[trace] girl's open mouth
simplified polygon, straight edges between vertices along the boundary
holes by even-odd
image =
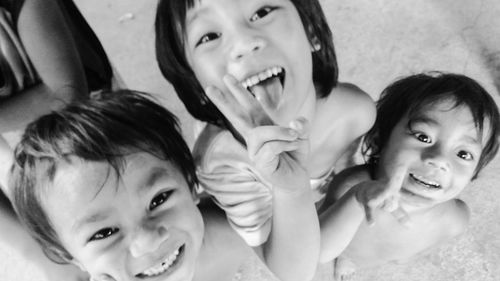
[[[274,66],[264,70],[245,79],[241,84],[245,88],[251,93],[259,100],[262,102],[265,102],[266,106],[270,108],[278,108],[279,105],[282,98],[285,80],[285,72],[284,68],[278,66]]]

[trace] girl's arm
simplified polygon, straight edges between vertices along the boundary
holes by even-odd
[[[25,0],[18,17],[17,26],[18,34],[31,61],[42,81],[40,84],[15,94],[0,103],[0,133],[21,129],[28,123],[38,117],[53,110],[57,109],[72,100],[86,97],[88,93],[84,72],[72,37],[57,3],[53,0]]]
[[[261,126],[262,123],[268,123],[267,116],[258,102],[233,79],[225,79],[226,84],[234,96],[227,95],[214,88],[207,89],[206,94],[232,124],[245,140],[249,157],[266,180],[273,193],[273,211],[271,231],[269,238],[263,245],[256,250],[271,271],[281,280],[308,280],[313,277],[317,266],[319,251],[319,224],[307,173],[301,164],[308,152],[308,142],[305,138],[306,132],[305,125],[302,121],[292,124],[290,129],[277,126]],[[242,112],[240,108],[247,108],[249,112]]]

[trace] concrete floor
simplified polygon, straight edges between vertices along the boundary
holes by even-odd
[[[398,77],[423,71],[436,70],[464,73],[477,80],[499,100],[500,76],[500,4],[497,0],[425,0],[415,1],[405,0],[395,1],[373,0],[322,0],[322,4],[333,31],[340,68],[340,80],[357,84],[376,99],[383,88]],[[500,205],[497,200],[500,196],[500,157],[497,157],[471,186],[464,191],[461,197],[472,209],[471,223],[466,233],[427,255],[406,264],[394,264],[358,272],[354,280],[434,280],[438,281],[453,280],[500,280]],[[187,113],[170,86],[161,76],[154,57],[154,29],[152,25],[156,0],[135,1],[131,0],[75,0],[101,40],[113,63],[128,87],[153,93],[181,119],[186,138],[192,144],[192,119]],[[0,246],[0,280],[41,281],[36,271],[5,246]],[[241,269],[238,280],[273,280],[269,273],[255,260],[249,260]],[[322,265],[315,280],[331,280],[331,265]]]

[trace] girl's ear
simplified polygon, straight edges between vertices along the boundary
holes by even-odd
[[[321,50],[321,43],[319,39],[314,31],[312,26],[309,24],[307,28],[307,35],[309,39],[310,44],[310,48],[311,52],[315,52]]]
[[[310,49],[311,47],[311,52],[315,52],[321,50],[321,45],[319,40],[316,35],[313,35],[313,36],[310,41],[311,46]]]

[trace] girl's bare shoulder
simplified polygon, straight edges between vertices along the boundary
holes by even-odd
[[[317,108],[317,113],[318,119],[330,122],[333,120],[337,120],[340,125],[349,127],[351,131],[355,133],[359,132],[364,133],[373,125],[376,115],[376,110],[374,101],[368,94],[355,85],[347,83],[339,83],[332,91],[329,96],[319,100]]]

